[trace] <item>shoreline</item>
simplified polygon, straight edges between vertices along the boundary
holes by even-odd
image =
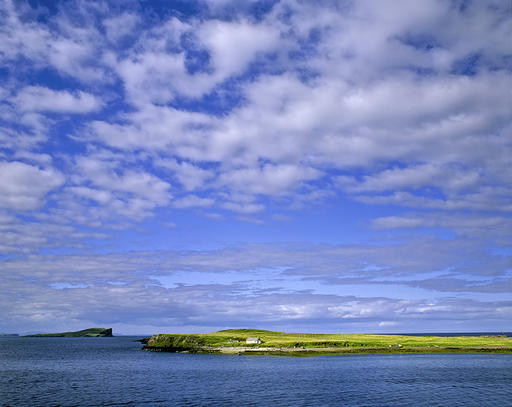
[[[399,335],[389,335],[353,334],[349,335],[289,333],[247,329],[235,329],[203,334],[160,334],[154,335],[141,341],[144,345],[142,350],[161,352],[243,355],[297,356],[310,356],[352,354],[396,354],[419,353],[512,353],[512,339],[501,335],[491,336],[459,337],[439,337],[433,336],[415,337]]]
[[[296,348],[249,347],[222,347],[192,348],[185,350],[178,350],[171,348],[153,347],[145,345],[142,350],[157,352],[165,352],[189,354],[221,354],[225,355],[274,356],[306,357],[311,356],[342,355],[383,354],[401,354],[424,353],[499,353],[508,354],[512,353],[512,347],[500,348],[479,347],[463,348],[459,348],[449,347],[445,348],[433,347],[404,347],[400,348],[372,347],[357,347],[341,349],[336,347],[322,348],[306,348],[302,349]]]

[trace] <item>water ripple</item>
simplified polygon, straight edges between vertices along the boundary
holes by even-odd
[[[72,406],[291,406],[348,406],[353,407],[398,406],[501,406],[512,406],[512,355],[490,354],[349,355],[296,358],[213,355],[189,355],[141,352],[139,344],[126,338],[18,338],[0,339],[0,403],[5,406],[28,406],[49,405]]]

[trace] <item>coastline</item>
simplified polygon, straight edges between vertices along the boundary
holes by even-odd
[[[397,354],[420,353],[512,353],[512,347],[502,348],[479,347],[477,348],[461,348],[451,347],[447,348],[431,347],[405,347],[397,349],[381,347],[375,348],[355,347],[342,349],[333,347],[319,348],[298,348],[244,347],[215,347],[193,348],[186,350],[178,350],[146,346],[142,350],[157,352],[187,353],[204,354],[247,355],[262,356],[293,356],[300,357],[334,355],[341,355],[382,354]]]
[[[504,336],[447,337],[425,336],[414,337],[402,335],[369,335],[294,334],[257,330],[246,330],[228,330],[205,334],[160,334],[154,335],[141,341],[144,345],[143,350],[159,352],[196,353],[238,355],[304,356],[336,355],[343,354],[395,354],[418,353],[512,353],[512,338]],[[245,344],[252,339],[259,339],[257,344]]]

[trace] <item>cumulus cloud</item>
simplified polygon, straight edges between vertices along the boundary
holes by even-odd
[[[122,215],[132,219],[142,219],[149,216],[155,207],[168,204],[172,196],[170,192],[171,185],[165,181],[145,171],[126,169],[118,172],[119,163],[104,160],[98,157],[89,156],[87,157],[78,157],[76,163],[77,176],[74,180],[76,185],[68,189],[74,196],[95,201],[104,212],[99,216],[105,218]]]
[[[214,69],[214,75],[218,81],[240,73],[244,71],[248,64],[261,53],[266,53],[274,51],[280,44],[279,41],[280,33],[275,27],[265,24],[253,24],[247,21],[227,22],[216,20],[209,21],[201,25],[197,34],[199,39],[211,53],[212,64]]]
[[[182,157],[200,160],[205,159],[202,155],[205,142],[201,129],[209,126],[212,120],[209,115],[152,105],[150,105],[132,114],[124,114],[124,121],[128,121],[128,124],[111,123],[104,121],[92,121],[91,130],[93,136],[97,137],[108,146],[124,150],[144,149],[161,151],[172,148]]]
[[[85,82],[105,79],[105,69],[96,64],[96,58],[100,53],[96,47],[103,41],[94,27],[88,28],[76,26],[65,13],[61,14],[60,18],[54,26],[44,24],[32,19],[33,11],[27,5],[6,0],[0,7],[5,22],[0,30],[0,54],[3,61],[11,63],[16,63],[25,58],[38,67],[51,67],[63,74]],[[83,3],[80,12],[87,8]]]
[[[209,180],[215,176],[215,172],[212,170],[205,169],[198,165],[186,161],[178,162],[172,159],[160,159],[155,161],[155,165],[162,167],[172,171],[173,174],[185,190],[189,191],[197,189],[201,187]]]
[[[509,207],[505,193],[495,187],[495,180],[503,177],[507,140],[495,134],[506,134],[508,73],[502,69],[504,65],[501,34],[508,29],[505,21],[489,9],[475,6],[463,12],[439,3],[410,7],[410,19],[404,20],[395,5],[390,5],[382,15],[363,1],[344,9],[329,8],[313,9],[307,5],[288,1],[291,12],[289,21],[282,18],[283,4],[277,4],[260,23],[238,18],[231,21],[181,21],[174,17],[147,32],[139,47],[117,67],[129,97],[138,106],[138,111],[124,115],[122,122],[96,121],[91,132],[108,145],[121,149],[147,148],[161,150],[171,148],[183,161],[173,169],[185,188],[195,188],[218,175],[215,185],[249,189],[248,193],[274,195],[296,190],[297,182],[278,182],[279,174],[266,180],[267,168],[303,168],[303,181],[329,180],[332,172],[324,170],[364,168],[363,177],[338,176],[347,192],[358,194],[426,187],[440,188],[446,195],[432,200],[416,196],[403,200],[401,195],[356,197],[359,201],[396,204],[404,200],[410,206],[450,209],[467,208],[477,210]],[[283,72],[266,72],[264,61],[259,61],[262,73],[242,82],[238,89],[242,102],[222,117],[159,105],[175,101],[179,94],[194,98],[202,97],[226,78],[236,76],[247,68],[249,62],[269,53],[275,53],[274,62]],[[487,69],[483,59],[476,60],[480,68],[470,75],[452,71],[456,61],[481,51],[465,38],[458,38],[453,30],[439,27],[444,18],[458,25],[481,18],[481,27],[470,34],[476,37],[484,32],[498,41],[497,47],[485,50],[486,58],[497,64],[494,70]],[[188,160],[198,163],[222,163],[227,171],[206,175],[203,164],[195,165],[194,178],[184,176]],[[205,72],[190,73],[186,67],[189,50],[203,53]],[[307,52],[300,48],[312,32],[319,33]],[[453,51],[451,63],[439,64],[440,52]],[[365,36],[360,35],[361,24],[369,24],[373,29]],[[364,75],[344,70],[363,67]],[[401,163],[397,168],[385,168],[386,162]],[[495,164],[489,167],[487,158],[496,154]],[[302,77],[303,70],[310,71],[311,79]],[[260,160],[271,162],[261,171]],[[237,181],[245,177],[254,181],[245,184]],[[292,58],[295,52],[303,55],[301,59]],[[438,75],[424,75],[429,69]],[[237,58],[230,56],[236,50]]]
[[[0,163],[0,174],[2,174],[2,181],[0,184],[0,207],[21,211],[32,210],[39,208],[45,203],[45,198],[49,192],[63,185],[65,178],[63,174],[51,168],[43,169],[17,161],[11,162],[4,161]]]

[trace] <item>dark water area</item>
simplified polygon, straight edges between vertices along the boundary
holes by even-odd
[[[512,406],[512,354],[430,354],[344,355],[303,358],[257,356],[201,355],[145,352],[133,337],[94,338],[0,338],[0,405],[7,406],[354,406]]]

